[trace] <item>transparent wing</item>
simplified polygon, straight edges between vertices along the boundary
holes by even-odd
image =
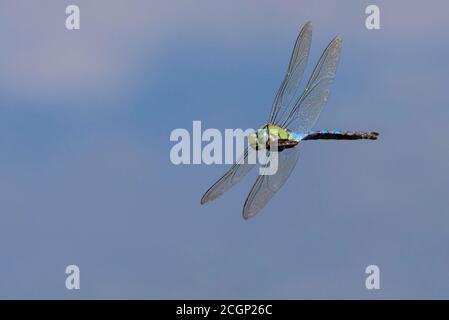
[[[249,163],[248,159],[251,159],[250,155],[253,152],[257,152],[252,148],[247,147],[243,154],[235,164],[218,180],[211,186],[203,196],[201,200],[201,204],[204,204],[215,199],[221,195],[242,179],[255,165]]]
[[[302,28],[298,36],[293,50],[288,68],[280,87],[275,97],[270,115],[269,122],[267,123],[278,124],[283,122],[288,114],[289,108],[290,110],[295,99],[294,98],[298,92],[298,88],[307,63],[311,44],[312,34],[312,26],[310,20]]]
[[[245,219],[249,219],[259,212],[282,186],[290,175],[297,162],[299,155],[299,149],[295,146],[294,148],[286,149],[278,153],[278,171],[273,175],[259,175],[250,192],[245,202],[243,210],[243,216]]]
[[[335,77],[336,71],[340,56],[342,41],[341,37],[337,36],[330,43],[324,51],[319,60],[303,92],[299,98],[285,121],[281,124],[284,128],[288,128],[295,132],[308,132],[315,124],[327,101],[330,90],[330,86]]]

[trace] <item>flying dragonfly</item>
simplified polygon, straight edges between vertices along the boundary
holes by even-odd
[[[210,187],[201,199],[201,205],[217,198],[241,180],[256,165],[247,161],[251,153],[263,149],[269,153],[270,147],[278,153],[278,171],[272,175],[260,174],[249,192],[243,208],[243,218],[249,219],[259,212],[282,186],[288,178],[296,164],[299,156],[299,150],[298,145],[301,141],[329,139],[340,140],[353,140],[364,139],[377,140],[378,132],[337,131],[331,130],[311,131],[314,126],[328,99],[331,84],[334,80],[342,46],[342,38],[338,35],[329,43],[319,59],[303,91],[299,95],[298,88],[308,60],[312,36],[312,25],[309,20],[302,28],[296,40],[286,74],[276,95],[273,103],[268,122],[258,130],[248,136],[249,145],[236,163],[219,179]]]

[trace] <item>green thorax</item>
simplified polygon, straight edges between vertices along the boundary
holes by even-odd
[[[292,139],[290,132],[287,130],[278,126],[271,124],[266,124],[262,126],[261,127],[260,129],[264,130],[268,130],[268,131],[270,134],[270,136],[274,136],[278,138],[279,139]]]
[[[257,150],[269,148],[271,143],[274,143],[275,141],[279,142],[283,141],[282,142],[284,146],[286,141],[296,141],[296,139],[292,136],[291,132],[285,129],[275,125],[271,124],[266,124],[261,126],[258,130],[252,133],[248,136],[249,145],[253,148]]]

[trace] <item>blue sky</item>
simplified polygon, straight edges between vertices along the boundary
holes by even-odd
[[[76,1],[81,10],[81,31],[65,30],[65,7],[73,1],[42,1],[4,0],[0,5],[0,146],[0,298],[357,298],[449,298],[449,263],[448,136],[449,96],[446,88],[449,22],[445,16],[447,2],[434,0],[423,3],[404,1],[190,1]],[[306,77],[328,41],[338,33],[343,37],[342,57],[330,98],[316,129],[377,130],[381,135],[377,142],[348,142],[328,141],[304,143],[298,165],[286,184],[261,213],[248,222],[241,218],[242,205],[255,178],[254,173],[218,200],[204,207],[198,203],[205,190],[226,170],[228,166],[174,166],[169,160],[169,132],[178,127],[190,128],[193,120],[202,120],[203,126],[222,129],[257,127],[267,119],[271,103],[288,62],[292,45],[303,22],[313,20],[314,34]],[[365,290],[365,266],[376,263],[381,269],[381,291]],[[65,287],[65,266],[75,264],[81,268],[81,291],[68,291]],[[364,24],[366,5],[377,4],[381,10],[381,30],[368,31]]]

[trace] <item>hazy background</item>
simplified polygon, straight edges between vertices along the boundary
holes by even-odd
[[[1,0],[0,11],[0,298],[391,298],[449,298],[449,166],[448,19],[449,4],[445,1],[228,1],[120,1],[107,0],[47,1]],[[328,141],[303,144],[300,162],[288,182],[259,215],[245,222],[240,213],[256,172],[217,201],[203,207],[198,204],[203,193],[228,166],[173,166],[169,159],[169,134],[175,127],[191,128],[192,120],[202,120],[204,128],[254,128],[267,120],[271,103],[287,65],[293,43],[303,22],[313,20],[314,36],[306,77],[329,40],[339,33],[344,38],[341,62],[329,101],[316,129],[376,130],[381,133],[379,141],[346,142]],[[81,31],[65,30],[65,7],[71,3],[81,6]],[[365,290],[365,267],[371,263],[381,267],[381,291]],[[81,268],[81,291],[65,289],[65,266],[75,264]],[[381,8],[381,30],[365,29],[365,7],[375,3]]]

